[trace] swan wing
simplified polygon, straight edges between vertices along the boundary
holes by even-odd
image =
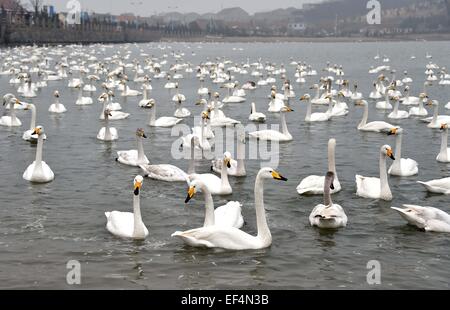
[[[388,130],[394,127],[394,126],[386,122],[382,121],[375,121],[368,123],[361,128],[360,129],[360,130],[367,131],[372,131],[379,132],[383,130]]]
[[[219,207],[215,209],[214,213],[215,217],[215,225],[222,226],[229,226],[237,228],[241,228],[244,224],[244,220],[241,213],[242,209],[241,210],[242,204],[237,201],[231,201],[224,205]]]
[[[132,237],[134,229],[134,217],[133,213],[127,212],[111,211],[113,212],[106,212],[105,214],[107,218],[107,225],[106,227],[109,232],[115,236],[128,238]]]
[[[179,181],[184,182],[188,180],[188,175],[184,171],[177,167],[172,165],[166,164],[155,165],[151,165],[145,164],[147,165],[140,165],[140,167],[150,178],[164,181],[175,182]]]
[[[322,194],[323,192],[325,177],[323,176],[311,175],[301,180],[300,184],[297,187],[297,192],[302,195],[303,194],[312,194],[316,195],[318,194]]]
[[[357,188],[357,195],[366,198],[372,198],[376,199],[380,198],[380,193],[381,195],[380,188],[380,179],[375,177],[365,177],[360,175],[356,175],[355,177]]]

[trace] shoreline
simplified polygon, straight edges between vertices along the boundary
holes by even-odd
[[[429,34],[407,35],[387,37],[381,37],[377,38],[373,37],[278,37],[260,37],[256,36],[250,37],[221,37],[217,36],[189,37],[162,37],[160,42],[189,42],[222,43],[273,43],[277,42],[282,43],[359,43],[382,42],[405,42],[428,41],[450,41],[450,33],[446,34]]]

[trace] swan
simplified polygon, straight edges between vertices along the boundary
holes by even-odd
[[[334,191],[334,186],[333,182],[334,174],[333,172],[329,171],[325,177],[323,189],[324,199],[324,204],[320,204],[315,206],[310,215],[309,218],[310,225],[325,229],[334,229],[347,226],[347,217],[342,207],[339,205],[332,202],[330,189]]]
[[[123,238],[130,238],[138,240],[144,240],[148,235],[148,230],[142,220],[140,206],[140,191],[142,187],[143,181],[143,177],[139,175],[134,178],[133,185],[134,189],[133,190],[133,213],[129,212],[111,211],[113,212],[104,212],[107,219],[107,223],[106,228],[110,233],[118,237]]]
[[[209,121],[209,116],[208,111],[203,111],[201,114],[201,122],[200,126],[196,126],[192,128],[192,134],[182,137],[182,146],[188,145],[192,137],[196,137],[200,141],[196,146],[197,148],[202,150],[207,151],[211,150],[211,145],[207,139],[213,138],[215,137],[213,132],[209,126],[208,119]]]
[[[299,99],[302,101],[307,101],[307,112],[305,117],[305,121],[308,122],[319,122],[326,121],[330,120],[331,116],[329,113],[321,113],[315,112],[317,113],[311,113],[312,105],[309,94],[306,94]],[[327,94],[326,99],[329,100],[329,105],[331,96]]]
[[[141,100],[140,101],[138,105],[140,107],[146,107],[147,104],[149,99],[148,97],[148,93],[151,88],[152,87],[148,84],[144,84],[143,87],[143,99]]]
[[[344,116],[349,113],[347,104],[344,102],[340,100],[345,95],[341,92],[339,92],[337,97],[337,101],[334,103],[330,94],[329,99],[329,110],[326,112],[331,115],[329,116],[332,117]]]
[[[143,176],[158,180],[170,182],[185,182],[189,183],[189,174],[195,173],[195,142],[199,143],[198,142],[197,137],[193,136],[191,139],[190,157],[189,164],[188,173],[173,165],[167,164],[160,164],[156,165],[144,164],[139,166],[146,175]]]
[[[15,105],[22,105],[22,104],[17,98],[6,95],[3,100],[3,105],[8,104],[10,108],[10,115],[8,116],[2,116],[0,119],[0,126],[14,127],[18,127],[22,125],[21,121],[16,117],[15,110]]]
[[[386,157],[390,157],[391,159],[395,160],[392,149],[389,145],[383,145],[380,149],[379,167],[380,173],[380,178],[372,177],[365,177],[360,175],[356,175],[355,180],[356,180],[357,190],[356,194],[361,197],[366,198],[387,200],[388,201],[392,200],[392,194],[388,183],[388,179],[386,171]]]
[[[256,236],[252,236],[234,227],[223,227],[215,225],[189,230],[184,232],[176,231],[171,237],[177,237],[181,239],[190,246],[198,247],[219,248],[230,250],[262,249],[269,247],[272,243],[272,237],[267,223],[264,206],[263,191],[264,193],[263,184],[264,179],[273,178],[273,179],[287,181],[287,179],[282,176],[271,168],[262,168],[257,175],[255,185],[255,206],[258,232]]]
[[[425,187],[427,191],[434,193],[444,194],[449,195],[450,193],[450,177],[440,179],[436,179],[424,182],[425,181],[417,181],[417,182]]]
[[[396,135],[395,158],[396,159],[387,172],[391,175],[402,176],[410,176],[418,174],[418,164],[416,161],[409,158],[405,159],[401,157],[401,149],[402,145],[403,129],[399,127],[393,127],[388,133],[388,135]]]
[[[294,111],[289,107],[284,106],[280,111],[281,128],[281,132],[276,130],[263,130],[251,132],[247,135],[252,138],[255,138],[260,140],[269,141],[275,141],[284,142],[293,140],[292,136],[289,132],[287,126],[285,113]]]
[[[34,135],[35,130],[36,126],[36,106],[33,104],[27,104],[25,110],[31,110],[32,116],[31,115],[30,129],[24,132],[23,137],[22,135],[23,140],[33,142],[37,142],[38,138],[38,136]],[[47,135],[43,134],[43,139],[46,140],[46,136]]]
[[[285,105],[283,101],[283,100],[276,98],[276,93],[273,89],[271,92],[271,101],[269,102],[269,106],[268,111],[274,113],[278,113]]]
[[[121,163],[132,166],[138,166],[144,164],[148,164],[149,162],[148,158],[145,155],[143,147],[142,138],[147,138],[143,129],[137,128],[136,134],[137,150],[119,151],[117,153],[118,157],[115,160]]]
[[[106,93],[104,93],[99,97],[99,101],[106,101],[108,102],[106,108],[113,112],[112,114],[114,115],[114,112],[122,110],[121,104],[117,102],[113,102],[113,98],[115,97],[114,93],[112,90],[108,90],[108,88],[106,88]]]
[[[360,106],[364,106],[364,112],[363,117],[360,123],[358,124],[357,129],[363,131],[381,132],[382,131],[389,130],[395,126],[383,121],[375,121],[368,123],[367,124],[368,116],[368,102],[365,100],[360,100],[355,102],[355,105]]]
[[[59,99],[60,95],[58,91],[55,91],[54,94],[55,99],[55,103],[51,104],[48,111],[51,113],[63,113],[67,111],[67,110],[64,105],[59,102]]]
[[[357,84],[354,84],[354,91],[351,96],[351,100],[360,100],[364,97],[363,96],[361,92],[357,92],[357,86],[358,88]]]
[[[88,105],[93,104],[93,99],[90,97],[84,97],[82,96],[83,92],[82,87],[81,89],[81,84],[77,84],[74,88],[76,88],[78,91],[78,97],[75,104],[78,105]]]
[[[423,101],[425,99],[429,97],[424,93],[421,93],[419,96],[420,99],[418,103],[419,106],[417,107],[411,107],[409,111],[409,115],[412,116],[426,116],[428,115],[428,111],[424,108]]]
[[[46,183],[50,182],[54,180],[54,174],[50,167],[42,159],[42,155],[44,139],[44,134],[45,134],[43,126],[37,126],[32,134],[33,135],[38,135],[38,138],[35,161],[31,164],[28,167],[23,174],[23,178],[28,181],[36,183]]]
[[[93,84],[94,81],[98,81],[101,79],[98,76],[94,75],[89,75],[87,78],[89,79],[90,83],[85,85],[83,88],[83,91],[88,92],[96,92],[97,90],[97,89]]]
[[[318,84],[314,84],[310,89],[316,89],[316,93],[315,97],[311,99],[311,103],[314,104],[323,105],[327,105],[329,104],[329,100],[325,98],[326,95],[322,97],[321,94],[321,89],[319,85]]]
[[[230,176],[246,176],[245,161],[244,162],[245,156],[245,132],[238,132],[237,137],[237,160],[231,159],[229,169],[227,166],[227,174]],[[211,167],[216,173],[220,173],[222,169],[223,161],[222,159],[216,159],[212,161],[212,165]]]
[[[429,100],[426,105],[429,106],[434,106],[434,109],[433,116],[421,120],[424,122],[430,123],[426,126],[429,128],[440,128],[442,123],[446,123],[450,122],[450,115],[438,115],[439,111],[439,102],[436,100]]]
[[[221,176],[220,178],[215,175],[210,173],[200,174],[193,174],[189,175],[189,182],[192,182],[193,180],[200,179],[208,188],[212,195],[227,195],[232,194],[232,189],[229,183],[227,169],[231,167],[230,160],[231,162],[231,155],[229,152],[225,152],[223,158],[223,162],[221,172]]]
[[[163,127],[167,128],[168,127],[172,127],[182,121],[182,119],[174,117],[160,117],[156,120],[156,102],[154,99],[150,99],[149,102],[148,106],[150,109],[149,120],[148,125],[152,127]]]
[[[388,88],[385,92],[385,100],[383,101],[378,101],[376,104],[376,109],[386,109],[384,110],[392,109],[392,105],[390,104],[389,95],[388,89],[394,89],[392,88]]]
[[[177,102],[177,108],[174,113],[174,116],[178,118],[183,118],[188,117],[192,114],[191,113],[188,109],[182,107],[182,101],[180,97]]]
[[[388,114],[388,118],[395,119],[402,119],[410,117],[408,112],[403,110],[399,110],[399,97],[396,96],[392,98],[394,101],[394,108],[392,112]]]
[[[142,95],[143,94],[139,91],[130,89],[126,83],[125,79],[120,82],[121,85],[123,85],[123,90],[121,94],[122,97],[133,97]]]
[[[442,132],[441,144],[440,151],[436,158],[437,162],[450,162],[450,148],[447,147],[448,143],[448,126],[445,122],[444,124],[442,124],[440,128]]]
[[[424,99],[419,96],[420,97],[409,96],[409,86],[406,86],[404,92],[405,93],[404,97],[400,99],[400,102],[404,105],[415,105],[419,104],[420,101]]]
[[[105,108],[104,113],[105,127],[101,128],[97,135],[97,139],[104,141],[113,141],[118,139],[118,134],[117,129],[113,127],[109,127],[109,118],[111,115],[111,110]]]
[[[108,101],[109,95],[105,93],[103,93],[98,100],[103,101],[103,105],[101,113],[99,117],[100,121],[105,119],[105,113],[106,109],[108,109],[110,113],[108,114],[109,116],[109,120],[122,120],[128,118],[130,114],[128,113],[123,112],[119,111],[112,111],[108,106]],[[100,99],[103,98],[103,100]]]
[[[403,83],[408,84],[406,83],[411,83],[413,82],[412,78],[411,78],[408,76],[408,72],[406,71],[404,71],[404,78],[402,80]]]
[[[415,205],[404,204],[403,207],[405,208],[390,207],[399,213],[403,219],[405,219],[409,224],[427,232],[427,231],[434,232],[450,232],[450,215],[447,213],[437,208],[431,207],[426,207]]]
[[[379,91],[377,87],[377,83],[374,83],[373,86],[374,86],[374,90],[370,92],[369,97],[369,98],[374,99],[378,99],[382,98],[382,95]]]
[[[301,180],[296,189],[299,195],[314,195],[323,194],[325,178],[325,176],[311,175]],[[333,138],[328,140],[328,171],[333,172],[333,183],[334,187],[331,192],[333,194],[339,192],[341,189],[341,185],[338,179],[335,163],[335,154],[336,140]]]
[[[205,218],[203,227],[217,226],[222,227],[234,227],[238,229],[244,225],[244,220],[242,216],[241,211],[242,204],[237,201],[231,201],[224,205],[214,209],[214,205],[212,196],[207,187],[201,180],[195,180],[191,182],[189,187],[187,196],[184,203],[188,203],[194,196],[197,192],[197,187],[202,192],[205,198]]]
[[[266,121],[266,115],[260,112],[257,112],[255,102],[252,102],[251,105],[251,113],[249,117],[249,120],[255,122],[260,122],[262,123]]]

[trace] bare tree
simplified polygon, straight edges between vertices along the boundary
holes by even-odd
[[[35,14],[38,14],[43,4],[43,1],[45,0],[28,0],[29,3],[33,9]]]

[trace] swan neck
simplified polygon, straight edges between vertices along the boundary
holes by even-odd
[[[222,189],[231,187],[229,183],[228,176],[227,165],[224,163],[222,163],[221,174],[221,185]]]
[[[204,227],[210,226],[214,226],[215,224],[214,205],[212,196],[210,192],[207,188],[206,186],[202,186],[202,190],[204,194],[205,202],[205,214]]]
[[[245,163],[245,145],[238,136],[237,147],[237,173],[240,175],[242,175],[246,174]]]
[[[267,239],[271,240],[271,234],[267,222],[264,205],[264,186],[263,179],[260,172],[256,179],[254,191],[255,199],[255,206],[257,223],[258,237],[259,238],[264,240]]]
[[[44,135],[39,135],[38,138],[37,146],[36,150],[35,167],[40,167],[42,163],[43,144],[44,141],[43,136]]]
[[[191,141],[190,156],[188,170],[188,174],[194,174],[195,172],[195,147],[194,138],[191,138]]]
[[[330,144],[330,145],[328,148],[328,171],[330,171],[334,173],[334,176],[335,180],[338,180],[335,163],[335,146],[334,144]]]
[[[155,104],[151,107],[150,111],[150,115],[149,124],[150,126],[154,126],[155,125],[156,111],[156,106]]]
[[[32,129],[36,128],[36,108],[33,104],[31,107],[31,113],[32,113],[30,126],[30,130],[34,130]]]
[[[391,193],[388,182],[386,167],[386,156],[382,153],[380,152],[379,164],[380,174],[380,189],[381,197],[383,197],[387,195],[391,195]],[[396,159],[400,161],[400,158]]]
[[[331,192],[331,188],[330,188],[332,181],[331,183],[331,179],[326,178],[324,184],[324,197],[323,195],[324,200],[324,204],[325,206],[329,206],[332,205]]]
[[[140,206],[140,194],[136,195],[133,195],[133,208],[134,222],[133,237],[145,237],[144,225],[142,221]]]
[[[137,138],[138,155],[138,162],[142,162],[144,159],[144,152],[142,138],[138,137]]]
[[[311,119],[311,115],[312,105],[310,100],[308,100],[307,105],[307,111],[306,115],[305,120],[308,121]]]
[[[251,105],[251,111],[252,115],[254,113],[256,113],[256,107],[254,102],[252,102]]]
[[[364,112],[363,117],[359,125],[359,127],[362,127],[366,125],[367,124],[368,116],[369,111],[368,106],[367,104],[364,104]]]
[[[287,136],[290,136],[290,133],[289,133],[286,121],[286,117],[285,112],[281,112],[281,119],[282,133]]]
[[[448,138],[448,129],[444,129],[442,133],[440,153],[446,156],[447,152]]]

